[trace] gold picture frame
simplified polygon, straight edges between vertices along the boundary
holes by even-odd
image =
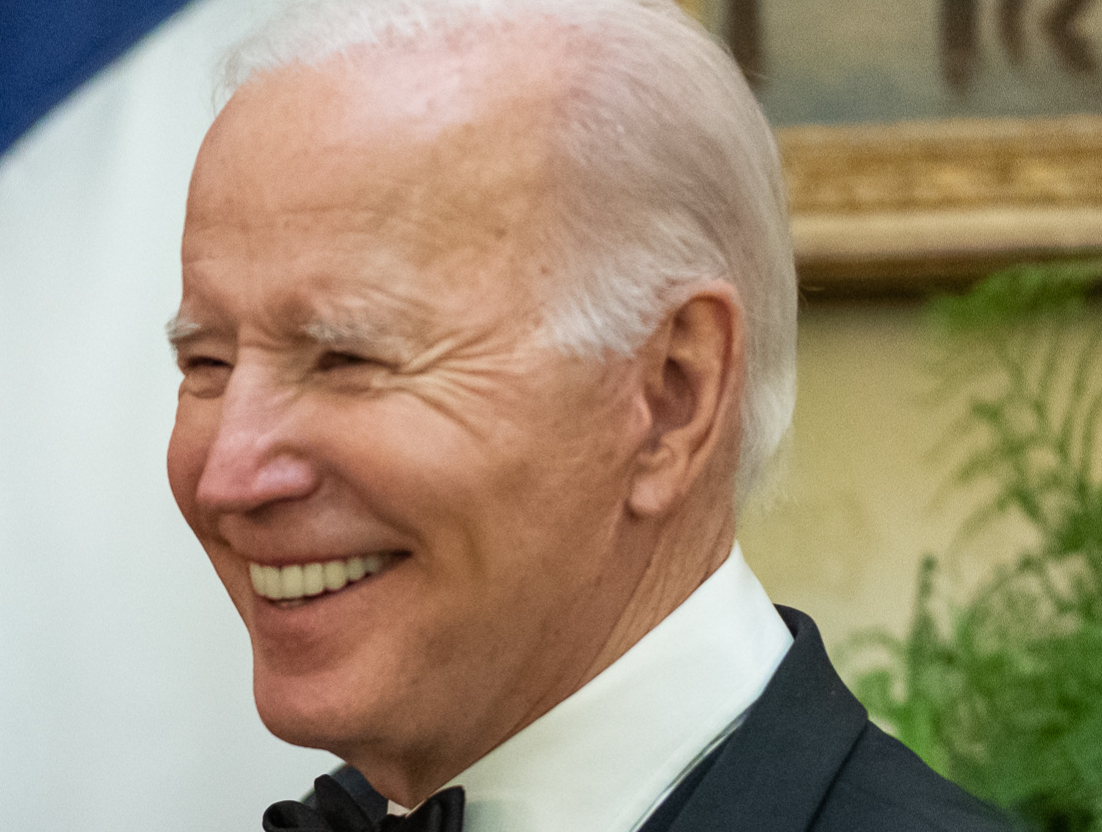
[[[983,119],[828,126],[803,125],[778,129],[777,134],[788,185],[797,260],[805,292],[850,293],[916,291],[975,277],[1010,262],[1102,254],[1102,117],[1087,114],[1045,119]]]
[[[830,124],[783,124],[776,131],[789,191],[794,241],[802,288],[806,297],[840,294],[914,294],[974,279],[1011,262],[1102,255],[1102,114],[1059,114],[1045,117],[987,118],[972,114],[940,120],[861,120]],[[761,66],[757,47],[735,40],[731,34],[765,27],[759,16],[767,8],[758,0],[678,0],[684,8],[741,54],[750,79],[760,78]]]

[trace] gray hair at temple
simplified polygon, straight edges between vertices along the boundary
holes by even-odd
[[[297,63],[314,66],[353,49],[401,50],[429,34],[504,29],[520,21],[544,21],[575,43],[583,64],[564,96],[558,123],[558,222],[544,232],[547,262],[552,263],[563,288],[544,316],[545,335],[559,348],[580,355],[631,354],[696,282],[721,277],[737,287],[745,327],[747,375],[742,406],[737,491],[745,496],[780,443],[790,424],[795,398],[796,281],[784,190],[776,148],[767,124],[737,66],[726,51],[673,3],[662,0],[316,0],[293,3],[258,33],[237,46],[224,63],[221,91],[226,97],[255,74]]]

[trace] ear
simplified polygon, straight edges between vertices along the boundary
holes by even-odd
[[[650,432],[637,453],[637,462],[629,497],[629,508],[640,517],[665,513],[685,495],[715,454],[730,446],[723,432],[738,430],[737,417],[744,376],[742,317],[735,288],[719,279],[699,286],[690,298],[673,310],[640,351],[644,384],[643,395],[650,420]]]

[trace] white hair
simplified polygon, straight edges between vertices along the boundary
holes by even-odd
[[[582,45],[582,65],[564,97],[558,125],[560,212],[544,236],[564,288],[545,315],[544,330],[558,348],[580,355],[632,354],[695,283],[721,277],[736,287],[744,320],[747,377],[743,395],[737,487],[740,498],[748,492],[789,428],[795,397],[796,283],[783,183],[776,148],[767,123],[734,61],[705,31],[669,0],[313,0],[291,4],[261,31],[239,45],[225,60],[221,91],[227,96],[257,73],[297,63],[315,65],[355,48],[401,49],[432,33],[469,30],[472,26],[503,28],[518,20],[543,20]]]

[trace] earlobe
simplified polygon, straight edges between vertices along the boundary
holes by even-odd
[[[723,432],[737,429],[731,420],[737,413],[743,373],[741,320],[735,289],[724,281],[714,281],[699,288],[689,299],[671,311],[640,352],[643,363],[644,397],[652,428],[639,449],[628,507],[639,516],[660,516],[681,501],[708,464],[729,443],[721,442]]]

